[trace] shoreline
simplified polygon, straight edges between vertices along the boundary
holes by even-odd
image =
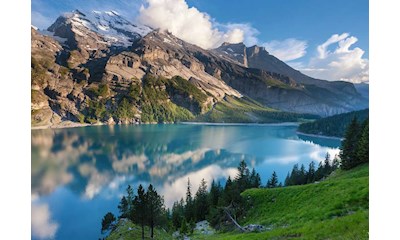
[[[202,122],[189,122],[167,123],[151,123],[129,124],[114,124],[98,123],[94,124],[84,123],[66,122],[61,124],[55,125],[35,126],[31,126],[31,130],[55,129],[72,128],[84,127],[93,126],[116,125],[138,125],[161,124],[173,124],[192,125],[196,125],[217,126],[297,126],[301,123],[296,122],[292,122],[272,123],[224,123]]]
[[[341,140],[341,142],[344,138],[332,136],[323,135],[313,134],[309,134],[297,131],[296,130],[296,134],[301,135],[312,137],[324,138],[329,139]]]
[[[220,126],[247,126],[245,125],[252,126],[297,126],[301,123],[297,122],[291,122],[273,123],[223,123],[205,122],[181,122],[177,124],[190,125],[208,125],[213,126],[211,125]]]

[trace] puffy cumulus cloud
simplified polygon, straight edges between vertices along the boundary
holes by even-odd
[[[33,236],[39,239],[52,239],[54,238],[59,226],[59,224],[51,219],[51,213],[47,204],[40,204],[32,203],[31,212],[31,226],[32,236]]]
[[[254,43],[255,38],[254,34],[258,32],[248,24],[222,24],[214,22],[208,14],[200,11],[194,7],[189,7],[185,0],[146,0],[146,4],[140,7],[138,20],[142,23],[154,28],[158,28],[169,31],[176,36],[188,42],[199,46],[206,49],[213,48],[220,46],[223,42],[238,43],[245,40],[250,43]]]
[[[340,35],[336,34],[332,35],[329,39],[317,47],[317,55],[309,60],[311,61],[303,68],[298,69],[306,74],[316,78],[330,80],[340,80],[349,81],[354,83],[369,82],[369,63],[368,59],[363,58],[364,52],[363,50],[357,47],[350,49],[358,40],[357,38],[347,33],[344,33]],[[333,51],[328,49],[333,45],[336,45]]]
[[[293,38],[289,38],[282,41],[279,41],[275,40],[262,44],[270,54],[271,54],[283,61],[289,61],[301,58],[302,57],[306,54],[307,45],[307,41],[298,40]]]

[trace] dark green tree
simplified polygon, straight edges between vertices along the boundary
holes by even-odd
[[[291,181],[291,177],[289,171],[285,179],[285,183],[284,181],[285,186],[289,186],[292,185]]]
[[[147,203],[146,194],[144,189],[142,185],[140,184],[137,191],[137,195],[134,197],[133,202],[133,209],[132,218],[133,222],[139,224],[141,227],[142,239],[144,239],[144,227],[146,223],[147,211],[146,213]]]
[[[121,199],[120,203],[119,203],[118,207],[120,214],[119,218],[127,218],[129,214],[129,207],[130,207],[127,200],[125,196],[124,195]]]
[[[327,152],[325,157],[323,170],[323,174],[324,176],[328,176],[332,171],[332,167],[330,161],[330,154]]]
[[[147,224],[149,225],[150,229],[150,236],[152,240],[154,237],[154,227],[158,226],[163,220],[165,216],[165,212],[164,201],[163,197],[160,196],[151,184],[150,184],[145,195],[146,208]]]
[[[253,168],[251,172],[249,181],[250,183],[250,188],[259,188],[261,185],[261,179],[259,174],[257,173],[256,172],[254,168]]]
[[[189,177],[188,179],[187,186],[186,199],[185,214],[185,218],[189,221],[195,218],[195,214],[194,203],[193,198],[191,192],[191,185]]]
[[[343,141],[342,140],[340,155],[341,161],[341,165],[342,169],[347,170],[352,168],[357,165],[356,158],[356,150],[357,144],[359,137],[359,130],[360,126],[359,125],[356,117],[353,118],[353,119],[346,130],[345,137]]]
[[[269,188],[276,188],[278,185],[278,179],[277,175],[275,171],[274,170],[270,178],[271,179],[268,179],[266,187]]]
[[[175,229],[179,229],[181,226],[182,221],[185,217],[184,214],[185,208],[185,204],[183,198],[180,198],[182,199],[178,202],[179,201],[174,202],[172,209],[172,216],[171,216],[173,227],[174,225]]]
[[[359,164],[365,163],[369,162],[369,122],[368,118],[363,122],[360,137],[357,143],[357,147],[356,158],[357,159],[356,163]]]
[[[218,206],[219,199],[222,197],[222,192],[223,190],[220,184],[220,182],[219,181],[217,185],[214,180],[213,180],[211,184],[209,196],[209,203],[210,207],[214,207]]]
[[[242,192],[250,187],[249,181],[250,175],[250,173],[246,163],[243,159],[239,164],[238,168],[238,173],[235,178],[235,181],[240,192]]]
[[[205,220],[205,216],[207,215],[209,210],[208,199],[208,194],[206,180],[205,182],[204,177],[201,181],[200,185],[197,192],[196,191],[195,200],[195,207],[196,217],[196,221],[200,221]]]
[[[307,172],[307,183],[313,183],[315,180],[315,165],[314,161],[311,161],[309,165],[309,168]]]
[[[103,217],[102,221],[102,225],[101,232],[104,233],[110,230],[112,231],[114,228],[116,223],[116,219],[114,215],[110,212],[109,212]]]
[[[298,185],[306,184],[307,182],[307,172],[306,172],[304,164],[302,164],[299,171],[299,176]]]

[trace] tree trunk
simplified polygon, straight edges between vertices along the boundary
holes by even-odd
[[[144,225],[143,221],[141,225],[142,231],[142,240],[146,239],[144,237]]]
[[[246,232],[246,230],[241,227],[237,222],[229,213],[227,210],[228,209],[224,209],[225,212],[229,218],[234,224],[241,232]]]
[[[154,224],[155,223],[151,222],[151,239],[153,239],[154,233]]]

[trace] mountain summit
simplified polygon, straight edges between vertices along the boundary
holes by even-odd
[[[87,13],[76,10],[59,17],[48,29],[45,33],[32,29],[32,125],[46,126],[59,124],[66,121],[91,123],[98,122],[112,123],[117,122],[167,122],[183,120],[230,121],[261,122],[294,121],[305,114],[311,114],[325,116],[365,108],[367,103],[350,82],[330,82],[311,78],[295,70],[267,52],[263,47],[255,46],[247,47],[242,43],[233,44],[225,43],[215,50],[206,50],[182,40],[167,31],[155,30],[145,26],[132,23],[113,11],[94,11]]]

